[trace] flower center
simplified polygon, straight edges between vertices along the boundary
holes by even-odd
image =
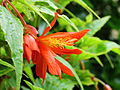
[[[42,42],[52,48],[58,48],[63,49],[65,45],[66,46],[70,46],[75,45],[73,43],[78,39],[75,38],[71,39],[70,37],[60,38],[55,38],[49,37],[51,38],[43,39],[42,38]]]

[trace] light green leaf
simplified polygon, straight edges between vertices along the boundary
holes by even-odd
[[[92,22],[93,18],[93,17],[92,13],[88,13],[90,14],[86,16],[86,23],[88,23]]]
[[[72,71],[75,77],[81,88],[81,90],[84,90],[83,86],[80,79],[75,71],[69,63],[61,57],[58,56],[54,57],[67,67]]]
[[[22,59],[23,61],[23,55],[22,57],[23,53],[23,47],[22,49],[23,45],[23,27],[19,20],[14,16],[9,13],[10,12],[6,10],[8,9],[3,8],[5,7],[0,6],[0,25],[1,29],[0,30],[2,30],[5,34],[5,42],[6,40],[11,50],[12,59],[14,63],[15,67],[16,77],[16,84],[17,88],[15,89],[19,90],[20,89],[20,85],[22,74],[22,70],[23,64]]]

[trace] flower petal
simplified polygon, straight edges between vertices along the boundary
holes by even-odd
[[[23,45],[24,47],[24,53],[23,57],[27,59],[28,63],[30,63],[30,61],[32,58],[31,54],[32,56],[32,51],[31,50],[27,45]]]
[[[34,50],[39,52],[39,48],[38,48],[36,40],[30,35],[24,35],[24,44],[28,46],[31,50]]]
[[[56,59],[56,61],[60,67],[62,71],[63,72],[68,75],[73,76],[74,76],[74,75],[71,70],[59,61]]]
[[[50,24],[51,25],[46,28],[41,36],[43,36],[48,32],[49,32],[50,29],[55,25],[58,15],[58,13],[56,11],[54,18]],[[50,26],[51,26],[51,27],[50,28]]]
[[[56,48],[51,48],[54,52],[61,55],[64,54],[81,54],[83,52],[81,50],[77,49],[68,49],[62,48],[64,49]]]
[[[42,59],[40,55],[36,56],[39,58],[36,60],[36,75],[43,79],[43,83],[44,81],[44,80],[46,77],[47,66],[46,62]]]
[[[46,64],[47,64],[48,68],[48,70],[51,74],[56,75],[61,75],[61,70],[57,63],[56,62],[52,53],[51,52],[51,51],[48,47],[41,43],[37,44],[39,45],[39,47],[43,61],[44,59]]]
[[[91,30],[86,29],[78,32],[59,32],[42,37],[45,39],[54,38],[63,38],[63,39],[67,37],[69,37],[69,39],[71,39],[76,38],[77,40],[75,42],[79,40],[81,38],[89,31]]]

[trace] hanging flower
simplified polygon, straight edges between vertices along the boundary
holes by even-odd
[[[29,64],[30,62],[31,58],[33,62],[36,66],[36,72],[37,76],[38,76],[44,80],[46,77],[46,73],[47,71],[53,75],[58,75],[61,79],[61,72],[63,72],[68,75],[73,76],[74,76],[71,70],[66,66],[56,59],[54,57],[58,55],[67,54],[81,54],[82,52],[81,50],[77,49],[66,49],[65,46],[73,46],[74,44],[74,42],[76,42],[86,34],[89,30],[85,30],[78,32],[58,32],[53,34],[47,35],[45,35],[54,25],[58,16],[58,13],[55,13],[55,16],[53,20],[50,25],[46,28],[41,36],[37,37],[37,30],[29,25],[26,25],[24,30],[26,35],[24,35],[24,59],[25,57],[28,61]]]
[[[81,50],[77,49],[66,49],[65,46],[73,46],[74,44],[74,42],[76,42],[88,32],[90,30],[85,30],[78,32],[58,32],[53,34],[47,35],[45,37],[45,34],[52,28],[48,27],[44,30],[44,31],[42,35],[37,38],[36,41],[37,42],[40,53],[33,53],[35,54],[33,58],[33,63],[36,64],[36,72],[37,76],[38,76],[44,80],[46,76],[46,73],[47,71],[53,75],[59,75],[60,79],[61,77],[61,72],[63,72],[68,75],[73,76],[74,76],[71,70],[59,61],[57,59],[53,58],[58,55],[67,54],[81,54],[82,52]],[[58,16],[58,13],[55,13],[55,16],[53,20],[50,25],[52,26],[50,27],[53,27],[55,23]]]

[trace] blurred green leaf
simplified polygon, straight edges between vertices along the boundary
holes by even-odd
[[[20,84],[22,75],[22,70],[23,64],[22,59],[23,61],[23,55],[22,57],[23,52],[22,47],[23,47],[22,42],[23,44],[23,27],[19,20],[15,17],[9,13],[10,12],[6,10],[8,9],[3,8],[5,7],[0,6],[0,18],[1,16],[0,21],[0,25],[1,29],[0,30],[2,30],[5,34],[5,41],[7,41],[9,46],[11,50],[12,55],[12,59],[14,63],[15,67],[16,75],[16,80],[17,90],[20,88]]]
[[[90,14],[86,16],[86,23],[88,23],[92,22],[93,18],[93,17],[92,13],[88,13]]]
[[[31,84],[31,83],[25,80],[24,81],[31,89],[32,90],[45,90],[41,88]]]
[[[3,68],[1,68],[0,72],[0,76],[2,76],[14,70],[15,69],[4,67],[6,68],[1,69]]]
[[[88,85],[86,86],[94,85],[94,82],[91,78],[95,76],[91,73],[90,72],[89,70],[77,70],[78,76],[79,76],[81,80],[83,85]]]

